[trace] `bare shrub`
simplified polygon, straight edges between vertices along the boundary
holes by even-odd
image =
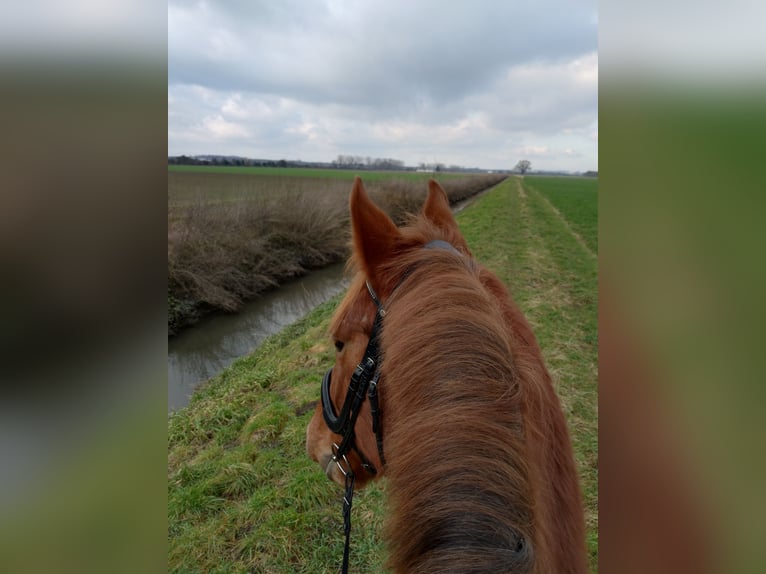
[[[451,204],[461,201],[470,197],[483,190],[493,186],[504,180],[507,176],[499,174],[484,174],[482,175],[472,175],[459,178],[449,179],[441,182],[441,184],[447,194]]]
[[[421,207],[426,194],[426,187],[423,182],[416,182],[397,179],[374,182],[370,187],[369,192],[374,201],[385,211],[389,214],[397,225],[403,224],[409,215],[415,214]]]
[[[171,334],[184,325],[188,318],[210,309],[236,311],[243,303],[257,294],[308,271],[346,258],[350,236],[348,210],[349,181],[307,178],[234,176],[230,178],[206,174],[199,178],[189,178],[191,184],[184,188],[177,177],[169,188],[168,268],[169,330]],[[390,179],[371,183],[368,188],[373,197],[395,221],[402,222],[421,207],[426,191],[425,182]],[[468,176],[441,181],[452,204],[498,182],[504,177]]]

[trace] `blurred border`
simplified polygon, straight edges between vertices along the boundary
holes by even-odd
[[[166,570],[166,153],[166,6],[143,2],[61,3],[35,1],[6,9],[0,28],[0,114],[3,130],[0,146],[0,264],[4,274],[0,289],[0,339],[2,395],[0,407],[0,572],[145,572]]]
[[[721,5],[679,2],[661,5],[651,1],[637,6],[609,2],[600,4],[600,200],[599,211],[600,299],[599,481],[600,569],[605,572],[766,572],[766,553],[760,540],[766,499],[764,492],[763,374],[760,363],[766,287],[763,251],[764,179],[762,172],[766,128],[765,51],[759,30],[765,8],[744,1]]]

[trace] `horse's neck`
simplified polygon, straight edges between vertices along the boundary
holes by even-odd
[[[439,299],[424,297],[416,301],[417,307],[391,308],[384,330],[384,388],[383,423],[391,513],[387,530],[393,571],[441,572],[446,571],[531,572],[534,535],[533,504],[524,434],[523,397],[512,365],[506,333],[492,299],[442,287]]]
[[[526,419],[528,450],[531,458],[532,484],[536,485],[536,517],[538,540],[538,562],[547,561],[549,565],[537,564],[544,571],[583,573],[588,571],[585,543],[585,528],[582,501],[577,472],[568,431],[559,400],[546,367],[537,341],[526,319],[507,294],[504,287],[493,275],[486,279],[489,289],[495,292],[502,304],[506,327],[514,341],[514,361],[521,378],[525,381]]]
[[[532,331],[499,282],[486,291],[466,299],[443,285],[438,287],[438,297],[412,293],[412,306],[387,317],[384,425],[391,511],[387,532],[393,571],[586,572],[582,515],[577,478],[564,419]]]

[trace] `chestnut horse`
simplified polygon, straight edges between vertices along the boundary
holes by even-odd
[[[387,566],[394,572],[524,572],[579,573],[587,571],[582,502],[570,441],[561,407],[531,328],[499,279],[475,261],[452,215],[446,194],[436,181],[429,181],[429,193],[420,214],[410,225],[399,228],[370,199],[357,177],[350,197],[350,205],[356,275],[330,325],[336,348],[336,362],[322,383],[328,405],[319,404],[307,429],[307,453],[324,468],[328,478],[352,490],[381,475],[387,476],[388,515],[385,534],[389,557]],[[350,409],[342,409],[356,365],[370,357],[375,364],[371,388],[377,383],[378,401],[370,401],[360,389]],[[348,412],[353,414],[344,431],[327,427]]]

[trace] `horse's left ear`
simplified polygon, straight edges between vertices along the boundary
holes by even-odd
[[[378,270],[381,264],[393,257],[400,237],[399,231],[394,223],[387,214],[372,202],[364,188],[360,178],[356,176],[350,199],[350,209],[353,244],[359,263],[376,290],[380,289]]]
[[[457,248],[469,254],[470,252],[466,243],[461,233],[451,210],[446,192],[437,181],[430,179],[428,185],[428,194],[422,209],[423,216],[429,220],[446,233],[450,243]]]

